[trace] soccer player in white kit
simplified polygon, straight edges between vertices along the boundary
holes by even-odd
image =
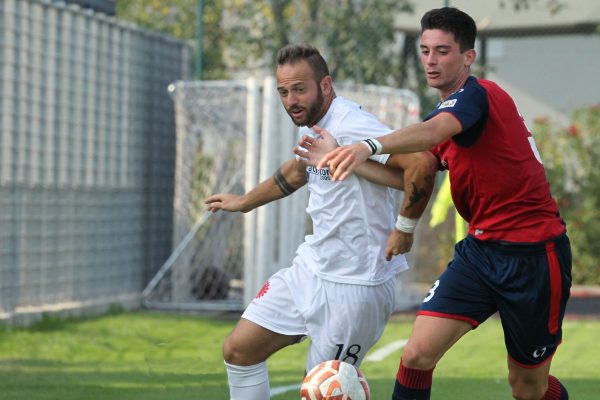
[[[280,270],[271,277],[248,306],[233,331],[224,341],[223,352],[232,400],[265,400],[270,398],[266,360],[273,353],[306,337],[311,338],[306,365],[306,371],[322,361],[337,359],[359,366],[365,355],[380,337],[393,309],[395,293],[395,275],[408,268],[403,254],[411,248],[415,224],[424,210],[433,189],[436,166],[434,157],[429,152],[400,155],[376,155],[350,178],[340,184],[331,182],[328,169],[317,170],[314,166],[318,161],[297,156],[282,164],[275,174],[242,196],[224,193],[214,195],[204,200],[211,212],[220,210],[247,212],[267,203],[288,196],[304,184],[308,184],[309,196],[307,211],[313,222],[313,231],[298,248],[292,266]],[[336,96],[326,63],[316,48],[309,45],[287,45],[279,51],[277,57],[277,88],[283,105],[296,125],[301,126],[300,137],[318,137],[311,130],[326,129],[340,146],[387,134],[391,130],[353,102]],[[395,229],[394,222],[395,191],[389,187],[402,189],[406,191]],[[309,146],[308,142],[300,138],[300,145]]]

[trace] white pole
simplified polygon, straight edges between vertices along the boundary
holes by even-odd
[[[300,194],[296,192],[281,201],[279,216],[280,222],[278,228],[279,266],[280,268],[291,264],[295,254],[295,250],[300,243],[296,240],[297,235],[295,233],[298,228],[298,212],[296,198]],[[280,144],[279,149],[280,163],[295,156],[292,151],[297,141],[297,129],[283,108],[279,106],[277,115],[279,120],[279,134]]]
[[[274,77],[268,77],[264,79],[263,94],[263,105],[259,181],[263,181],[273,174],[277,166],[276,147],[277,105],[276,86]],[[257,211],[257,241],[256,245],[257,251],[254,280],[256,292],[270,275],[274,261],[275,253],[274,249],[275,233],[276,203],[270,203],[260,207]]]
[[[261,98],[258,84],[254,78],[249,78],[246,83],[247,91],[246,130],[245,176],[245,193],[254,188],[258,183],[258,173],[260,126]],[[256,253],[257,216],[256,212],[252,212],[244,214],[244,269],[243,273],[244,287],[244,292],[243,297],[244,305],[249,303],[256,293],[257,289],[254,280],[254,270],[257,264]]]

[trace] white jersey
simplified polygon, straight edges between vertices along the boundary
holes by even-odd
[[[394,226],[396,197],[396,191],[388,187],[372,183],[354,174],[344,181],[332,182],[327,168],[319,170],[313,167],[307,167],[309,201],[306,210],[313,220],[313,234],[305,236],[305,242],[299,246],[295,262],[307,267],[323,279],[335,282],[368,285],[376,285],[386,281],[399,272],[408,268],[405,257],[401,255],[393,257],[390,262],[385,260],[385,251],[387,239]],[[375,116],[361,109],[359,105],[340,97],[335,97],[326,115],[316,124],[332,134],[340,145],[346,145],[368,138],[381,136],[390,132],[390,128],[381,123]],[[383,164],[387,162],[389,155],[378,155],[371,158]],[[316,135],[308,127],[302,127],[299,132],[300,136],[305,135]]]

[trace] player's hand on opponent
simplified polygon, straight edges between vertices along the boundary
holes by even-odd
[[[208,211],[212,212],[216,212],[220,210],[235,212],[240,211],[244,212],[242,198],[243,196],[226,193],[222,193],[209,196],[204,202],[208,207]]]
[[[412,246],[414,238],[414,234],[400,231],[396,229],[393,229],[388,238],[386,248],[386,255],[385,257],[387,261],[390,261],[393,256],[401,254],[408,253]]]
[[[360,164],[367,160],[372,154],[371,150],[363,143],[359,142],[346,146],[338,147],[323,156],[317,166],[318,169],[329,167],[331,179],[333,181],[343,180],[350,176],[359,164]]]
[[[314,138],[305,134],[298,142],[298,147],[294,148],[293,152],[304,160],[309,165],[316,167],[324,155],[338,147],[338,144],[335,138],[327,131],[315,125],[311,129],[320,137]]]

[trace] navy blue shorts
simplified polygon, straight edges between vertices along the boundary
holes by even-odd
[[[481,241],[469,236],[455,245],[455,255],[445,271],[434,284],[422,304],[417,314],[457,319],[472,323],[473,329],[498,311],[504,331],[505,344],[509,355],[519,365],[532,368],[540,365],[551,358],[562,339],[562,322],[570,292],[571,280],[571,252],[568,237],[563,235],[554,240],[538,244],[511,244]]]

